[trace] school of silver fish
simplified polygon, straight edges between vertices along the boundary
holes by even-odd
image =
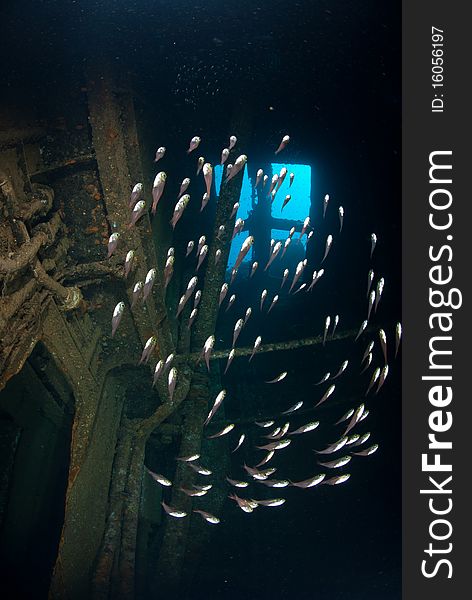
[[[241,464],[248,480],[225,476],[224,485],[245,490],[259,483],[269,488],[287,488],[311,489],[321,484],[335,486],[349,481],[350,473],[330,474],[342,469],[354,458],[371,456],[380,447],[377,443],[363,448],[372,433],[350,433],[369,414],[365,402],[351,408],[335,422],[334,426],[341,425],[340,437],[324,448],[314,447],[314,451],[321,459],[325,454],[330,460],[314,460],[307,467],[307,478],[296,482],[288,477],[277,479],[270,478],[278,470],[274,467],[262,469],[276,454],[296,441],[298,436],[318,429],[321,421],[313,420],[295,427],[289,422],[283,423],[284,418],[309,405],[308,411],[315,410],[335,393],[336,385],[332,381],[342,377],[347,370],[360,369],[359,375],[371,369],[376,342],[370,340],[357,368],[347,359],[339,366],[333,365],[334,376],[329,371],[311,385],[329,384],[322,394],[301,400],[268,420],[252,422],[262,441],[253,448],[259,460],[261,450],[267,454],[253,466]],[[143,198],[144,188],[142,182],[135,185],[127,202],[131,212],[128,228],[135,227],[148,209],[155,215],[160,201],[164,201],[167,173],[159,170],[154,180],[150,207]],[[389,371],[387,334],[381,327],[377,332],[381,361],[370,373],[365,393],[366,398],[374,388],[376,395],[385,383]],[[376,313],[385,285],[384,277],[380,277],[374,286],[375,273],[371,268],[368,273],[366,320],[362,321],[354,341],[358,341],[367,330],[372,314]],[[152,386],[162,377],[167,377],[168,402],[172,402],[175,390],[179,383],[178,369],[172,366],[175,356],[160,357],[154,368]],[[241,153],[232,164],[227,162],[238,138],[232,135],[220,154],[219,163],[226,171],[223,185],[231,185],[231,180],[245,168],[248,158]],[[307,266],[307,259],[298,262],[287,294],[310,293],[324,273],[324,268],[313,272],[310,285],[299,283]],[[287,500],[281,497],[258,499],[242,497],[232,492],[227,496],[245,513],[252,513],[258,506],[281,507]],[[232,453],[236,453],[248,441],[248,424],[242,428],[233,422],[205,437],[210,440],[233,434]],[[188,323],[190,329],[197,317],[202,290],[197,290],[198,278],[196,274],[190,280],[180,299],[176,316],[180,315],[187,302],[194,296],[194,302]],[[213,166],[201,155],[196,162],[196,176],[203,174],[204,192],[200,212],[204,209],[212,198]],[[249,235],[243,243],[231,274],[231,280],[221,286],[218,302],[221,309],[240,267],[255,241]],[[144,282],[138,281],[134,284],[131,305],[144,304],[151,295],[157,271],[154,267],[147,274]],[[170,225],[174,230],[192,198],[187,191],[192,180],[186,176],[181,183]],[[196,273],[204,266],[209,247],[204,236],[200,236],[195,251],[195,240],[188,241],[185,258],[196,256]],[[294,226],[284,242],[272,240],[265,271],[277,260],[282,261],[295,232]],[[247,307],[245,317],[235,320],[232,345],[228,353],[225,375],[236,356],[235,348],[239,335],[256,307]],[[333,339],[340,317],[327,315],[320,338],[323,346]],[[212,476],[212,471],[196,462],[201,456],[195,455],[175,458],[204,477]],[[272,203],[288,172],[284,166],[278,174],[274,174],[266,196]],[[223,388],[217,395],[202,427],[212,427],[211,421],[226,399],[227,393]],[[115,336],[126,310],[126,303],[120,300],[113,310],[111,336]],[[192,499],[206,496],[214,484],[196,484],[191,489],[180,487],[181,491]],[[204,344],[200,356],[209,372],[216,337],[212,334]],[[151,336],[146,342],[138,364],[148,364],[157,346],[157,337]],[[175,248],[169,248],[164,269],[164,288],[168,286],[173,274]],[[125,279],[132,275],[138,260],[134,250],[128,250],[124,264]],[[273,296],[268,309],[263,310],[268,293],[265,288],[261,293],[258,313],[266,315],[275,308],[280,295]],[[187,518],[189,513],[162,501],[163,511],[172,518]],[[171,488],[173,484],[169,478],[146,468],[147,473],[160,487]],[[306,235],[308,241],[312,239],[314,230],[308,215],[300,227],[299,241]],[[219,225],[217,239],[221,241],[226,231],[231,232],[231,223],[240,208],[235,202],[229,223]],[[120,232],[113,232],[108,241],[108,259],[115,253],[120,242]],[[192,510],[209,524],[220,524],[220,518],[200,508]],[[391,338],[394,342],[394,358],[398,354],[402,333],[401,323],[397,323]],[[333,234],[326,236],[324,251],[320,264],[326,262],[335,241]],[[262,169],[258,169],[254,186],[265,188],[269,178]],[[294,375],[284,370],[264,383],[277,384]],[[201,145],[201,137],[193,136],[186,151],[189,155]],[[343,232],[345,214],[344,206],[338,206],[339,235]],[[250,363],[262,346],[262,338],[258,335],[249,358]],[[244,221],[236,218],[231,240],[244,229]],[[290,143],[290,137],[284,134],[275,152],[276,156]],[[322,204],[322,220],[327,216],[331,196],[325,194]],[[167,149],[161,145],[156,152],[154,162],[162,161]],[[376,233],[371,233],[370,261],[378,241]],[[289,269],[285,269],[280,287],[281,291],[289,276]],[[228,312],[237,297],[232,294],[224,310]],[[253,276],[258,266],[255,260],[250,268],[249,279]],[[282,210],[293,199],[288,193],[283,201]],[[223,252],[218,248],[213,259],[217,264]],[[292,171],[289,176],[289,188],[293,183],[295,175]],[[264,436],[260,433],[275,425],[274,429]],[[317,465],[325,472],[316,473]],[[343,456],[333,456],[343,449]]]

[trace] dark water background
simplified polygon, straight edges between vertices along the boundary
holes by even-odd
[[[365,291],[371,231],[375,231],[379,239],[372,268],[387,281],[378,317],[392,338],[395,321],[400,320],[400,6],[399,2],[353,1],[199,1],[87,2],[6,2],[2,10],[8,27],[2,43],[4,93],[35,97],[34,90],[46,89],[52,100],[61,93],[63,82],[83,69],[84,64],[106,54],[133,77],[138,104],[156,106],[156,132],[165,117],[167,130],[185,147],[191,136],[202,131],[219,152],[229,135],[229,120],[235,100],[243,100],[252,114],[253,140],[247,152],[252,162],[270,159],[283,134],[289,131],[292,141],[280,161],[312,165],[315,175],[314,200],[320,217],[323,194],[329,191],[334,203],[326,223],[315,223],[322,239],[338,226],[335,208],[341,203],[347,211],[342,239],[332,253],[320,296],[306,298],[300,293],[264,326],[263,334],[255,319],[241,337],[242,346],[261,334],[267,342],[319,334],[326,314],[341,314],[343,328],[358,327],[365,315]],[[352,463],[350,482],[338,487],[323,486],[313,490],[277,490],[267,497],[284,496],[289,500],[282,508],[262,509],[248,516],[229,502],[206,553],[195,586],[194,598],[285,598],[333,600],[388,600],[400,597],[401,574],[400,389],[400,365],[397,361],[366,427],[381,447],[376,455]],[[290,406],[284,398],[312,398],[312,383],[326,371],[325,365],[338,365],[350,353],[341,343],[322,355],[316,350],[304,350],[277,357],[264,356],[245,373],[245,389],[255,390],[243,400],[250,407],[257,403],[257,386],[261,379],[286,369],[295,376],[281,385],[273,402],[282,409]],[[281,473],[284,466],[297,478],[309,477],[313,443],[307,434],[288,459],[279,458]],[[367,380],[352,378],[339,388],[340,399],[354,398],[353,403],[322,412],[335,421],[348,406],[357,405]],[[247,306],[254,292],[245,282],[235,289],[242,306]],[[221,320],[216,337],[229,341],[234,320]],[[227,390],[240,390],[241,370],[226,379]],[[318,243],[315,260],[323,250]]]

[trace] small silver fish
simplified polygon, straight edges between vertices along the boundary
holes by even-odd
[[[226,479],[230,485],[240,488],[248,487],[249,483],[247,482],[231,479],[227,477],[226,478]]]
[[[281,259],[283,258],[287,250],[291,243],[292,239],[291,237],[287,237],[284,243],[284,245],[283,250],[281,255]]]
[[[234,203],[230,217],[231,220],[235,215],[236,215],[238,210],[240,206],[240,204],[241,203],[238,202]]]
[[[234,327],[232,346],[233,347],[234,347],[241,331],[244,325],[244,320],[239,318]]]
[[[201,515],[204,520],[211,524],[216,524],[220,523],[220,519],[212,514],[207,512],[200,509],[194,509],[193,512]]]
[[[167,177],[166,172],[159,172],[156,176],[153,183],[152,194],[153,199],[152,206],[151,210],[153,215],[155,215],[157,208],[158,203],[163,193]]]
[[[378,332],[382,350],[385,364],[387,363],[387,341],[385,331],[381,328]]]
[[[286,500],[283,498],[274,498],[276,499],[258,500],[252,500],[255,502],[259,505],[270,507],[275,507],[280,506],[284,504]]]
[[[238,270],[233,268],[231,273],[230,284],[228,285],[232,285],[233,282],[236,277]]]
[[[320,385],[329,379],[331,374],[330,372],[326,372],[320,380],[316,383],[313,385]]]
[[[256,425],[263,428],[267,428],[272,426],[275,422],[276,421],[270,420],[266,421],[258,422],[256,420],[255,425]]]
[[[179,489],[188,496],[191,497],[200,497],[206,495],[208,492],[208,490],[193,489],[193,490],[184,487],[180,487]]]
[[[188,326],[187,326],[189,330],[191,328],[197,316],[198,312],[198,311],[195,307],[191,312],[189,319]]]
[[[388,374],[389,368],[390,367],[386,364],[385,364],[380,374],[378,385],[375,394],[377,394],[383,385],[385,381]]]
[[[141,183],[137,183],[133,188],[130,196],[129,205],[128,205],[130,209],[132,208],[141,197],[143,192],[143,184]]]
[[[290,141],[290,137],[288,135],[284,135],[275,153],[276,154],[280,153],[286,146],[289,142]]]
[[[269,178],[268,175],[264,175],[263,180],[263,184],[262,188],[264,188]]]
[[[209,194],[206,192],[205,192],[202,197],[200,212],[202,212],[208,203],[210,198]]]
[[[360,420],[365,410],[365,405],[361,404],[355,411],[343,435],[346,436],[351,430]]]
[[[334,319],[333,330],[332,329],[331,339],[333,339],[335,334],[335,332],[339,322],[339,315],[336,315]]]
[[[164,369],[164,362],[161,360],[159,360],[155,368],[154,374],[152,387],[154,387],[158,380]]]
[[[334,424],[336,425],[341,423],[345,421],[351,417],[354,413],[354,409],[353,408],[349,410]]]
[[[351,475],[349,474],[342,474],[344,475],[337,476],[323,481],[323,484],[333,485],[337,485],[341,484],[345,482],[349,479]]]
[[[307,263],[307,259],[303,259],[305,260],[299,262],[297,265],[294,277],[293,278],[292,283],[289,289],[290,294],[292,290],[295,285],[298,281],[302,274],[305,268]]]
[[[254,261],[252,265],[251,270],[249,277],[252,278],[254,275],[258,267],[258,262],[256,261]]]
[[[291,484],[289,480],[277,480],[261,479],[257,479],[259,483],[260,483],[267,486],[267,487],[276,488],[282,488],[287,487]]]
[[[208,436],[208,439],[212,439],[224,436],[225,435],[231,431],[235,426],[235,424],[229,424],[221,430],[215,434]]]
[[[287,194],[284,200],[281,208],[281,212],[282,212],[284,207],[289,203],[291,199],[291,195],[289,194]],[[280,182],[280,179],[279,180]]]
[[[155,336],[151,336],[147,341],[143,350],[140,360],[138,364],[146,364],[148,361],[157,343],[157,339]]]
[[[172,402],[178,374],[177,369],[174,367],[169,371],[168,382],[169,402]]]
[[[375,384],[379,377],[381,369],[378,366],[374,371],[370,382],[365,394],[366,397],[370,391]]]
[[[325,324],[322,342],[323,347],[325,344],[327,335],[329,327],[330,327],[331,317],[329,316],[327,316],[325,320]]]
[[[137,222],[143,215],[145,211],[146,206],[144,200],[139,200],[136,204],[133,209],[130,222],[128,225],[128,229],[129,229],[134,226]]]
[[[168,505],[163,501],[161,503],[166,513],[173,517],[180,518],[186,517],[187,513],[183,511],[178,510]]]
[[[194,247],[194,241],[192,240],[190,240],[187,245],[186,253],[186,257],[188,257],[191,253]]]
[[[112,331],[111,335],[113,338],[119,325],[121,321],[125,307],[125,306],[124,302],[119,302],[115,307],[113,314],[112,321]]]
[[[127,254],[125,259],[124,272],[125,279],[127,278],[130,273],[134,268],[136,262],[136,258],[134,250],[130,250]]]
[[[200,454],[194,454],[189,456],[177,457],[176,459],[177,461],[190,462],[194,462],[194,461],[199,459],[200,458]]]
[[[369,295],[368,307],[367,320],[367,322],[370,318],[373,305],[374,305],[376,296],[376,292],[373,290],[372,290]]]
[[[164,368],[164,373],[167,372],[172,364],[175,357],[176,356],[172,353],[170,354],[169,354],[165,361]]]
[[[206,192],[208,196],[209,198],[211,194],[211,188],[213,176],[213,168],[211,164],[209,163],[205,163],[203,167],[203,172],[206,188]]]
[[[194,136],[190,141],[189,147],[187,151],[187,154],[189,154],[198,147],[201,141],[201,138],[198,136]]]
[[[209,476],[212,475],[212,471],[201,466],[202,465],[197,464],[193,464],[193,462],[188,462],[188,466],[189,466],[195,471],[200,474],[205,476]]]
[[[290,414],[294,412],[303,406],[303,401],[300,401],[298,402],[285,411],[284,411],[280,414]]]
[[[291,443],[291,439],[287,439],[283,440],[279,440],[274,442],[272,442],[263,446],[256,446],[256,448],[269,451],[282,449],[286,447]]]
[[[226,179],[225,182],[226,183],[236,176],[239,172],[243,170],[247,162],[247,156],[245,155],[240,155],[235,162],[233,168],[232,168],[230,173]]]
[[[331,234],[330,233],[327,237],[326,241],[325,250],[321,263],[325,262],[324,261],[327,257],[331,247],[332,246],[333,238]]]
[[[236,295],[234,294],[232,294],[230,298],[227,306],[225,312],[227,312],[231,307],[234,303],[236,299]]]
[[[254,242],[254,240],[253,236],[248,236],[245,240],[242,245],[236,261],[234,265],[234,269],[238,269],[247,254],[251,248]]]
[[[346,359],[341,365],[337,373],[332,378],[332,380],[337,379],[346,369],[349,363],[348,359],[347,361]]]
[[[339,233],[343,232],[342,231],[344,218],[344,208],[341,206],[339,206],[338,211],[338,213],[340,225]]]
[[[350,436],[349,436],[346,442],[346,445],[351,445],[358,441],[360,437],[360,434],[354,434]]]
[[[262,311],[264,302],[268,294],[267,289],[264,289],[261,294],[260,306],[260,310]]]
[[[263,169],[258,169],[256,176],[256,181],[254,187],[254,188],[258,188],[257,187],[262,179],[262,178],[264,174]]]
[[[355,341],[359,338],[366,328],[368,323],[368,321],[366,320],[364,320],[361,325],[359,329],[358,333],[354,341]]]
[[[143,286],[142,302],[145,303],[150,294],[151,291],[156,277],[156,269],[152,268],[148,272],[146,276],[144,287]]]
[[[215,342],[215,335],[210,335],[205,342],[201,355],[204,359],[207,367],[208,372],[210,372],[210,358]]]
[[[257,337],[254,343],[253,349],[248,362],[252,362],[251,361],[257,351],[260,347],[262,342],[262,340],[261,336],[257,336]]]
[[[234,358],[235,354],[235,350],[233,347],[230,352],[228,356],[226,367],[224,371],[224,374],[226,374]]]
[[[317,407],[321,404],[327,400],[334,391],[336,386],[335,384],[332,384],[327,390],[323,396],[320,400],[315,406],[316,407]]]
[[[377,284],[376,292],[376,296],[374,308],[374,312],[378,311],[377,310],[378,305],[380,301],[384,287],[384,277],[380,278]]]
[[[165,147],[160,147],[156,150],[154,162],[157,162],[165,155],[166,149]]]
[[[305,489],[313,487],[319,484],[324,480],[325,476],[325,474],[319,474],[312,477],[311,478],[298,482],[290,482],[292,486],[299,487]]]
[[[237,451],[240,448],[244,441],[246,436],[245,436],[244,432],[240,437],[236,446],[231,452],[233,453]]]
[[[336,452],[340,449],[345,446],[348,440],[348,436],[343,436],[338,440],[324,449],[319,451],[316,451],[317,454],[332,454]]]
[[[371,433],[369,432],[368,432],[360,436],[358,440],[352,444],[352,447],[357,447],[365,443],[370,437]]]
[[[326,194],[324,198],[323,205],[323,220],[325,217],[326,212],[330,197],[329,198],[329,194]]]
[[[238,218],[235,223],[232,235],[232,240],[243,230],[245,222],[243,219],[239,218]]]
[[[250,307],[248,307],[245,314],[244,321],[244,325],[246,325],[252,313],[252,308]]]
[[[367,279],[368,279],[367,286],[367,292],[366,296],[369,297],[370,292],[372,284],[374,277],[374,272],[371,268],[369,271]]]
[[[199,269],[206,257],[209,249],[208,245],[204,245],[201,249],[198,256],[198,261],[196,269],[197,272]]]
[[[218,264],[219,261],[221,257],[222,252],[221,249],[217,249],[215,253],[215,265]]]
[[[164,270],[164,288],[165,290],[168,286],[171,280],[173,275],[173,271],[174,263],[175,259],[174,256],[169,256],[167,259]]]
[[[276,304],[279,298],[279,296],[277,295],[275,295],[272,301],[268,310],[267,314],[269,314],[272,309]]]
[[[279,240],[274,246],[270,257],[264,269],[265,272],[268,269],[279,253],[282,247],[282,244]]]
[[[366,365],[365,366],[360,372],[360,374],[364,373],[370,366],[371,365],[373,356],[372,353],[369,353],[367,357]]]
[[[227,294],[229,287],[227,283],[224,283],[221,288],[219,298],[219,305],[220,307],[225,298]]]
[[[116,232],[110,235],[108,242],[108,255],[107,257],[108,259],[112,256],[116,249],[120,238],[120,233]]]
[[[224,165],[224,164],[228,158],[230,151],[230,149],[228,148],[224,148],[221,153],[220,164],[221,166]]]
[[[396,325],[395,330],[395,358],[397,356],[401,340],[402,334],[402,327],[400,322],[399,321]]]
[[[275,451],[273,450],[271,451],[269,451],[265,457],[258,463],[255,466],[255,468],[257,468],[266,464],[270,461],[275,454]]]
[[[231,135],[229,139],[229,147],[228,145],[229,150],[233,149],[237,142],[237,138],[235,135]]]
[[[206,238],[204,235],[199,238],[199,239],[196,252],[197,256],[198,256],[203,246],[204,246],[206,242]]]
[[[135,285],[133,289],[131,308],[134,308],[137,302],[141,297],[143,286],[144,284],[140,281],[138,281]]]
[[[364,450],[356,452],[351,453],[358,456],[368,456],[376,452],[379,446],[378,444],[374,444],[374,445]]]
[[[269,384],[273,383],[277,383],[285,379],[288,373],[287,372],[283,372],[273,379],[269,381],[264,382]]]
[[[201,155],[198,159],[197,164],[197,168],[196,175],[198,176],[201,171],[203,166],[205,162],[205,158],[202,156]]]
[[[308,228],[310,225],[310,218],[311,217],[307,216],[304,221],[300,235],[297,241],[300,242],[301,239],[306,232]]]
[[[280,289],[282,289],[285,283],[286,282],[289,275],[289,269],[285,269],[283,275],[282,281],[281,284]]]
[[[208,424],[221,405],[224,400],[226,396],[226,390],[221,390],[223,391],[220,391],[215,400],[212,408],[203,424],[204,426],[208,425]]]
[[[345,456],[340,458],[333,461],[325,462],[318,461],[318,465],[328,468],[340,468],[344,466],[348,463],[349,463],[352,458],[351,456]]]
[[[320,421],[315,421],[306,424],[293,431],[290,432],[289,435],[296,435],[306,433],[315,429],[319,426]]]
[[[172,482],[168,479],[162,475],[160,474],[155,473],[146,467],[147,472],[149,473],[154,480],[165,487],[169,487],[172,486]]]
[[[371,243],[370,258],[372,258],[373,253],[376,246],[377,241],[377,237],[375,233],[372,233],[371,236]]]

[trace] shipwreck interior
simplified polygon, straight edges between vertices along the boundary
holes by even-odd
[[[377,7],[365,21],[369,40],[348,28],[328,50],[321,49],[326,13],[314,7],[303,22],[291,13],[267,34],[243,33],[235,12],[224,13],[221,30],[215,33],[210,12],[198,30],[186,28],[183,8],[172,7],[176,31],[163,25],[159,37],[142,22],[157,17],[150,6],[137,13],[109,15],[101,3],[88,15],[75,6],[66,15],[51,3],[49,11],[23,22],[18,5],[5,12],[10,28],[1,41],[9,61],[0,100],[0,566],[4,598],[97,599],[308,598],[313,576],[322,600],[341,598],[395,598],[400,586],[400,366],[394,365],[368,423],[385,450],[379,457],[353,466],[351,486],[324,486],[315,492],[290,489],[284,515],[272,509],[244,515],[228,498],[228,485],[215,485],[203,507],[223,521],[216,528],[192,512],[193,499],[181,491],[194,485],[196,473],[174,457],[201,454],[213,475],[223,481],[235,468],[234,438],[208,439],[202,423],[223,385],[229,399],[211,422],[215,431],[230,421],[246,432],[246,443],[261,443],[251,423],[270,418],[299,401],[320,396],[316,380],[348,356],[364,317],[371,231],[377,231],[376,267],[388,283],[378,313],[385,330],[392,332],[400,316],[400,116],[395,27],[378,30],[378,23],[396,23],[393,9]],[[313,268],[320,268],[327,233],[339,233],[337,205],[346,206],[346,222],[326,261],[326,273],[312,294],[284,293],[262,323],[258,316],[262,288],[269,289],[266,309],[279,288],[285,267],[291,270],[287,291],[298,263],[306,259],[308,265],[298,284],[310,284]],[[155,216],[148,210],[130,227],[130,193],[142,181],[148,209],[152,201],[152,182],[160,169],[168,173],[166,189]],[[334,421],[365,394],[366,375],[351,378],[319,415]],[[202,212],[203,175],[195,176],[199,150],[186,154],[189,139],[201,135],[203,151],[215,168],[209,203]],[[290,204],[267,202],[267,189],[274,174],[285,164],[295,175]],[[217,163],[230,134],[238,136],[231,162],[243,153],[248,155],[246,169],[227,184]],[[302,478],[314,446],[303,438],[291,458],[280,455],[278,466]],[[191,301],[177,314],[187,283],[197,273],[202,294],[197,318],[190,329]],[[156,362],[172,354],[179,379],[170,399],[165,377],[152,384]],[[174,230],[169,226],[182,178],[189,176],[192,199]],[[229,378],[225,376],[235,322],[252,305],[252,316],[237,342]],[[196,255],[185,258],[188,241],[205,235],[209,249],[205,264],[196,272]],[[134,301],[134,284],[155,268],[155,282],[145,303]],[[264,270],[274,244],[284,243],[292,227],[295,232],[283,260]],[[325,344],[322,338],[326,315],[342,315],[336,335]],[[254,236],[254,244],[235,275],[232,271],[245,237]],[[111,336],[112,311],[120,300],[127,306],[115,336]],[[200,355],[208,336],[216,336],[209,373]],[[162,500],[190,513],[189,519],[171,519],[162,509]],[[151,361],[137,364],[150,335],[157,339]],[[146,469],[170,475],[173,490],[157,485]],[[353,575],[364,594],[345,596],[340,592]],[[315,67],[311,71],[297,59],[302,39]],[[124,262],[129,249],[137,256],[131,276],[125,277]],[[176,256],[168,286],[164,270],[171,246]],[[277,157],[274,151],[287,130],[293,142]],[[301,233],[306,215],[314,226],[313,241]],[[221,284],[232,281],[224,306],[218,307]],[[254,187],[259,167],[268,176],[267,188]],[[264,382],[287,370],[287,381],[270,386]],[[118,248],[108,255],[111,234],[120,233]],[[166,145],[166,156],[156,165],[153,158],[160,145]],[[257,335],[263,339],[260,351],[248,362]],[[356,58],[347,60],[345,50],[355,40]],[[324,219],[322,198],[329,192],[331,205]],[[320,432],[320,444],[334,442],[329,432]],[[28,45],[18,40],[26,22]],[[245,220],[232,240],[235,219]],[[361,339],[362,353],[369,339],[369,327]],[[235,304],[225,310],[233,292]]]

